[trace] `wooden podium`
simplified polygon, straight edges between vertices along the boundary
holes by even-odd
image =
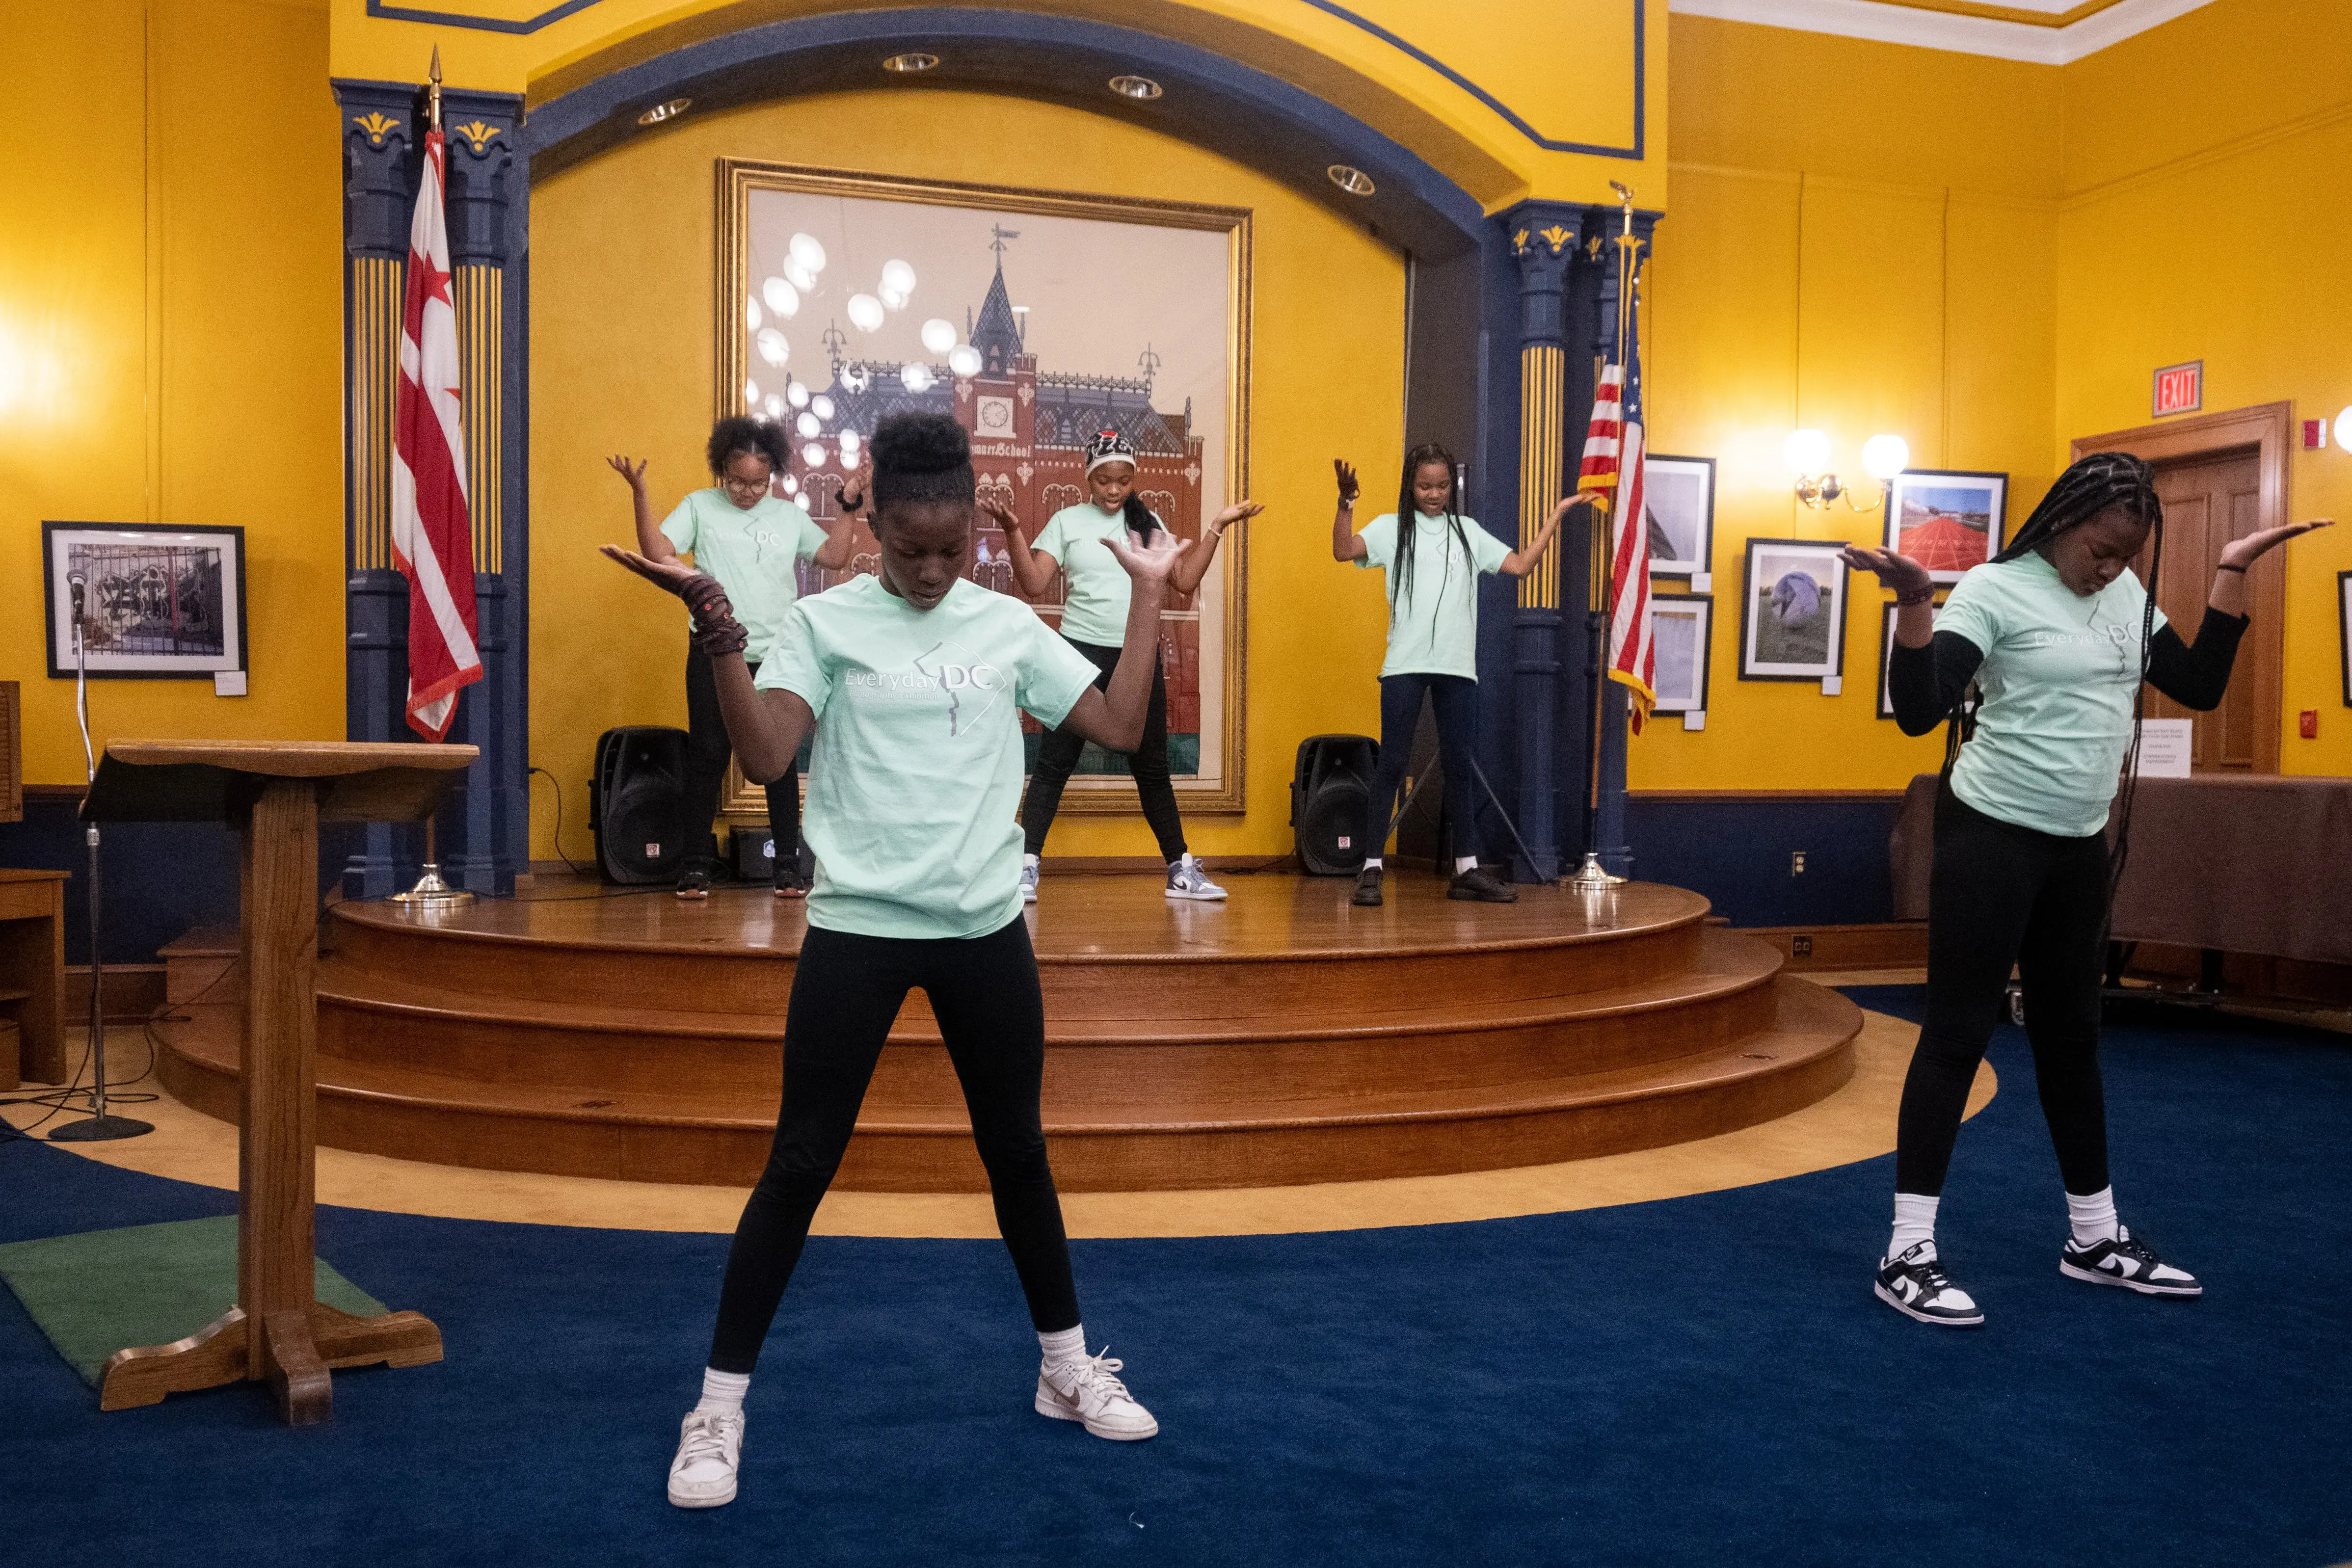
[[[383,1362],[398,1367],[435,1362],[443,1355],[438,1328],[415,1312],[355,1318],[317,1301],[314,1288],[315,1050],[319,822],[404,821],[424,819],[478,751],[468,746],[382,743],[119,742],[108,747],[82,810],[89,821],[226,821],[240,829],[245,1031],[241,1066],[237,1305],[196,1334],[169,1344],[122,1349],[107,1362],[100,1388],[102,1410],[158,1403],[165,1395],[244,1380],[268,1380],[289,1424],[314,1424],[331,1414],[331,1368]]]

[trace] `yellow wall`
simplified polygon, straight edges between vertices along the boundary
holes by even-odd
[[[1194,44],[1317,93],[1412,149],[1493,209],[1527,196],[1607,202],[1610,179],[1628,180],[1651,207],[1665,203],[1664,96],[1667,0],[1644,0],[1649,134],[1646,162],[1543,149],[1456,80],[1415,57],[1425,55],[1494,97],[1549,140],[1616,147],[1632,141],[1634,0],[1506,0],[1465,12],[1444,0],[1353,0],[1349,9],[1391,39],[1301,0],[992,0],[992,8],[1086,17]],[[785,19],[868,7],[862,0],[598,0],[530,33],[503,33],[367,14],[366,0],[333,0],[333,75],[360,79],[419,80],[437,43],[450,86],[527,93],[534,104],[646,58],[718,35]],[[530,19],[549,10],[546,0],[440,0],[432,11],[505,22]]]
[[[657,507],[706,480],[699,455],[711,415],[715,159],[734,155],[875,172],[1248,206],[1255,214],[1252,493],[1270,508],[1235,538],[1249,552],[1247,819],[1202,817],[1187,823],[1198,853],[1276,853],[1288,849],[1287,790],[1296,740],[1320,731],[1370,732],[1385,614],[1377,578],[1329,559],[1330,455],[1345,452],[1372,476],[1392,471],[1401,458],[1403,271],[1398,255],[1324,209],[1230,162],[1104,117],[1023,100],[877,92],[813,98],[682,122],[557,176],[533,193],[531,760],[558,773],[572,798],[566,850],[585,855],[583,781],[595,735],[614,724],[683,723],[684,629],[674,606],[594,556],[595,543],[629,535],[628,491],[603,463],[610,452],[646,455]],[[1055,827],[1056,855],[1151,853],[1141,820],[1069,818]],[[553,798],[543,789],[534,799],[532,854],[552,857]]]
[[[2223,0],[2066,68],[2066,197],[2059,217],[2057,429],[2061,438],[2147,423],[2151,371],[2158,366],[2202,358],[2209,412],[2288,400],[2299,418],[2329,418],[2352,402],[2352,6],[2276,0]],[[2347,526],[2289,546],[2280,763],[2286,773],[2352,774],[2352,711],[2343,705],[2336,577],[2352,566],[2352,458],[2332,430],[2326,450],[2293,453],[2288,503],[2294,517],[2336,516]],[[2317,709],[2319,738],[2299,738],[2295,716]]]
[[[2059,163],[2055,72],[2047,68],[1679,16],[1673,20],[1675,203],[1660,228],[1643,296],[1648,322],[1645,390],[1653,450],[1717,458],[1710,691],[1706,728],[1693,733],[1669,716],[1631,742],[1628,781],[1634,789],[1894,789],[1940,758],[1940,736],[1910,740],[1874,713],[1882,595],[1874,579],[1850,578],[1843,695],[1825,698],[1817,685],[1737,679],[1745,539],[1756,537],[1878,542],[1881,514],[1800,507],[1780,452],[1790,428],[1817,426],[1832,436],[1837,471],[1873,491],[1859,462],[1862,441],[1883,430],[1905,436],[1916,467],[2008,471],[2012,528],[2063,464],[2051,434],[2055,344],[2052,269]]]
[[[242,525],[247,529],[250,696],[217,699],[208,681],[107,681],[91,686],[96,736],[340,737],[343,731],[341,485],[340,419],[341,242],[337,116],[326,83],[326,5],[234,0],[91,0],[70,7],[10,0],[0,10],[11,78],[0,124],[0,676],[24,683],[27,782],[78,782],[84,776],[70,682],[47,678],[39,526],[43,519]]]

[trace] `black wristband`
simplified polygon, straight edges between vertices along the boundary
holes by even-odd
[[[731,604],[721,584],[708,573],[696,573],[678,587],[679,596],[686,602],[693,620],[692,640],[702,652],[714,658],[740,653],[748,644],[748,633],[733,615]]]
[[[2244,574],[2248,570],[2245,565],[2233,565],[2223,563],[2216,567],[2217,571]]]
[[[1912,590],[1898,590],[1895,601],[1898,609],[1932,601],[1936,585],[1932,582]]]

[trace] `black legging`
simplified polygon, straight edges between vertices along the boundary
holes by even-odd
[[[1903,1092],[1898,1120],[1896,1190],[1907,1194],[1939,1196],[1976,1070],[2000,1017],[2012,963],[2018,967],[2039,1095],[2068,1193],[2094,1195],[2109,1186],[2105,1122],[2097,1051],[2110,867],[2105,834],[2062,838],[1998,821],[1958,801],[1947,782],[1939,791],[1935,817],[1926,1020]]]
[[[717,857],[712,824],[731,751],[720,707],[711,660],[689,643],[686,672],[688,720],[680,821],[681,868],[709,865]],[[799,850],[800,798],[796,763],[765,788],[777,869],[791,865]],[[749,672],[756,677],[759,664],[746,661]]]
[[[1142,737],[1129,761],[1144,816],[1156,837],[1163,859],[1173,863],[1187,849],[1169,767],[1164,674],[1155,644],[1153,678]],[[1066,727],[1049,730],[1043,735],[1021,812],[1027,854],[1041,854],[1066,786],[1087,744],[1076,731]],[[1119,661],[1121,649],[1064,639],[1098,667],[1094,687],[1106,691]]]
[[[971,939],[897,939],[807,928],[789,1002],[783,1049],[783,1093],[772,1154],[739,1223],[728,1260],[709,1366],[722,1373],[751,1373],[817,1208],[844,1154],[888,1030],[909,988],[920,987],[928,996],[964,1094],[976,1144],[990,1177],[996,1218],[1040,1333],[1063,1331],[1080,1323],[1065,1230],[1039,1117],[1045,1019],[1037,969],[1025,923],[1018,917],[993,934]]]
[[[1455,857],[1475,857],[1478,842],[1474,789],[1474,757],[1478,683],[1467,677],[1424,674],[1404,674],[1381,677],[1381,737],[1375,776],[1367,806],[1365,838],[1370,857],[1381,856],[1408,768],[1424,693],[1434,706],[1440,758],[1452,810],[1450,815]]]

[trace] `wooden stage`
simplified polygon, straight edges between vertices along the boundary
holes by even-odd
[[[1432,875],[1392,873],[1383,908],[1354,909],[1344,879],[1232,875],[1225,904],[1171,904],[1155,876],[1049,876],[1031,917],[1049,1019],[1044,1113],[1059,1185],[1074,1192],[1250,1186],[1503,1168],[1678,1143],[1770,1119],[1825,1096],[1850,1077],[1860,1012],[1841,996],[1785,974],[1770,946],[1705,923],[1706,902],[1683,890],[1634,883],[1590,902],[1561,887],[1526,887],[1514,906],[1449,902]],[[749,1185],[763,1164],[781,1085],[781,1034],[804,908],[757,888],[721,888],[707,902],[543,877],[524,896],[433,916],[381,902],[332,907],[318,980],[318,1121],[320,1144],[443,1164],[659,1182]],[[986,1185],[928,1003],[913,993],[892,1032],[837,1185],[876,1191],[976,1191]],[[237,1096],[234,1030],[176,1030],[158,1066],[172,1092],[211,1115],[234,1120]]]

